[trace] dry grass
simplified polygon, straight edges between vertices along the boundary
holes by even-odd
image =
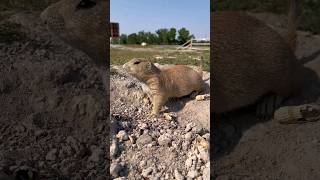
[[[149,50],[144,50],[139,47],[136,47],[137,50],[132,49],[132,45],[131,47],[127,49],[111,48],[110,51],[110,60],[111,64],[117,65],[121,65],[125,63],[133,58],[142,58],[147,59],[155,63],[164,64],[176,64],[193,65],[197,65],[198,61],[193,58],[197,58],[201,55],[204,59],[204,68],[206,71],[210,71],[210,52],[209,50],[205,50],[200,54],[196,52],[192,51],[191,52],[173,51],[174,48],[170,46],[166,46],[162,47],[161,45],[157,46],[153,46],[152,50],[148,49]],[[154,57],[159,56],[163,58],[161,59],[157,59]]]

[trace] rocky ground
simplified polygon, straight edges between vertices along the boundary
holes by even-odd
[[[125,177],[129,179],[186,179],[209,179],[210,173],[209,150],[210,129],[209,128],[209,100],[201,101],[197,101],[193,98],[187,97],[177,100],[171,100],[167,105],[166,113],[172,113],[172,118],[149,118],[148,115],[152,109],[149,101],[145,94],[147,90],[144,85],[129,75],[119,66],[113,66],[111,70],[111,88],[110,95],[112,128],[110,154],[112,158],[111,170],[110,171],[113,177]],[[209,86],[204,94],[208,94]],[[208,78],[209,73],[205,74]]]
[[[107,98],[99,75],[87,56],[80,52],[71,48],[65,44],[51,36],[40,23],[39,13],[14,13],[0,21],[2,37],[0,43],[0,124],[0,179],[7,179],[14,176],[25,179],[106,179],[108,156],[107,139],[109,128],[107,124]]]
[[[214,161],[214,166],[213,170],[215,179],[219,180],[234,179],[232,180],[277,179],[291,180],[312,179],[319,179],[320,175],[320,163],[319,159],[320,155],[320,121],[301,124],[283,125],[272,119],[264,121],[258,120],[254,117],[255,111],[250,108],[235,114],[231,114],[227,117],[216,119],[210,123],[214,127],[214,131],[211,135],[213,139],[214,147],[211,155]],[[305,78],[305,82],[311,88],[305,87],[307,90],[302,96],[301,102],[315,102],[320,103],[319,98],[320,85],[319,87],[320,59],[319,53],[320,47],[320,37],[311,33],[298,31],[298,39],[297,56],[302,63],[306,63],[305,67],[309,68],[312,76]],[[252,15],[264,21],[285,37],[286,31],[286,16],[281,16],[265,13]]]

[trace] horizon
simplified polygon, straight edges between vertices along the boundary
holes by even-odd
[[[120,34],[127,34],[127,35],[141,31],[155,33],[157,29],[167,28],[165,29],[176,28],[178,37],[178,30],[184,27],[194,35],[196,39],[204,39],[202,38],[210,39],[210,0],[204,0],[199,1],[189,0],[182,1],[174,0],[139,0],[139,3],[135,2],[132,0],[111,0],[110,5],[110,21],[113,22],[119,23]],[[185,12],[198,12],[196,13],[187,13]],[[152,14],[152,16],[148,16],[147,14]]]

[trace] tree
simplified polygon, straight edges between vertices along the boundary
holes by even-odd
[[[146,43],[151,44],[158,44],[158,38],[156,34],[150,32],[146,32],[148,33],[145,33],[146,39]]]
[[[189,40],[195,37],[193,36],[195,35],[190,35],[190,32],[185,28],[181,28],[178,32],[179,36],[178,34],[178,41],[180,44],[184,44],[185,43]]]
[[[128,44],[138,44],[137,34],[135,33],[133,33],[129,35],[128,38]]]
[[[115,38],[112,38],[112,42],[110,43],[115,44],[119,44],[120,40],[121,39],[117,37],[113,37]]]
[[[120,44],[128,44],[128,36],[125,34],[121,34],[120,39]]]
[[[147,42],[147,36],[145,32],[144,31],[140,31],[139,33],[138,31],[137,40],[138,42],[136,43],[141,44],[143,42]]]
[[[176,29],[175,28],[171,28],[167,34],[168,43],[171,44],[176,44]]]
[[[168,33],[168,29],[163,28],[156,31],[156,32],[158,36],[159,40],[159,43],[162,44],[168,44],[168,39],[167,37]]]

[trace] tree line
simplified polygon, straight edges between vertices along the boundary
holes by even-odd
[[[177,31],[174,27],[169,29],[165,28],[162,28],[157,30],[156,29],[155,33],[141,31],[137,33],[133,33],[128,35],[126,34],[121,34],[119,38],[113,38],[112,41],[113,44],[140,44],[144,42],[148,44],[161,45],[168,45],[183,44],[192,38],[194,38],[194,35],[190,34],[189,30],[185,29],[187,28],[182,28]]]

